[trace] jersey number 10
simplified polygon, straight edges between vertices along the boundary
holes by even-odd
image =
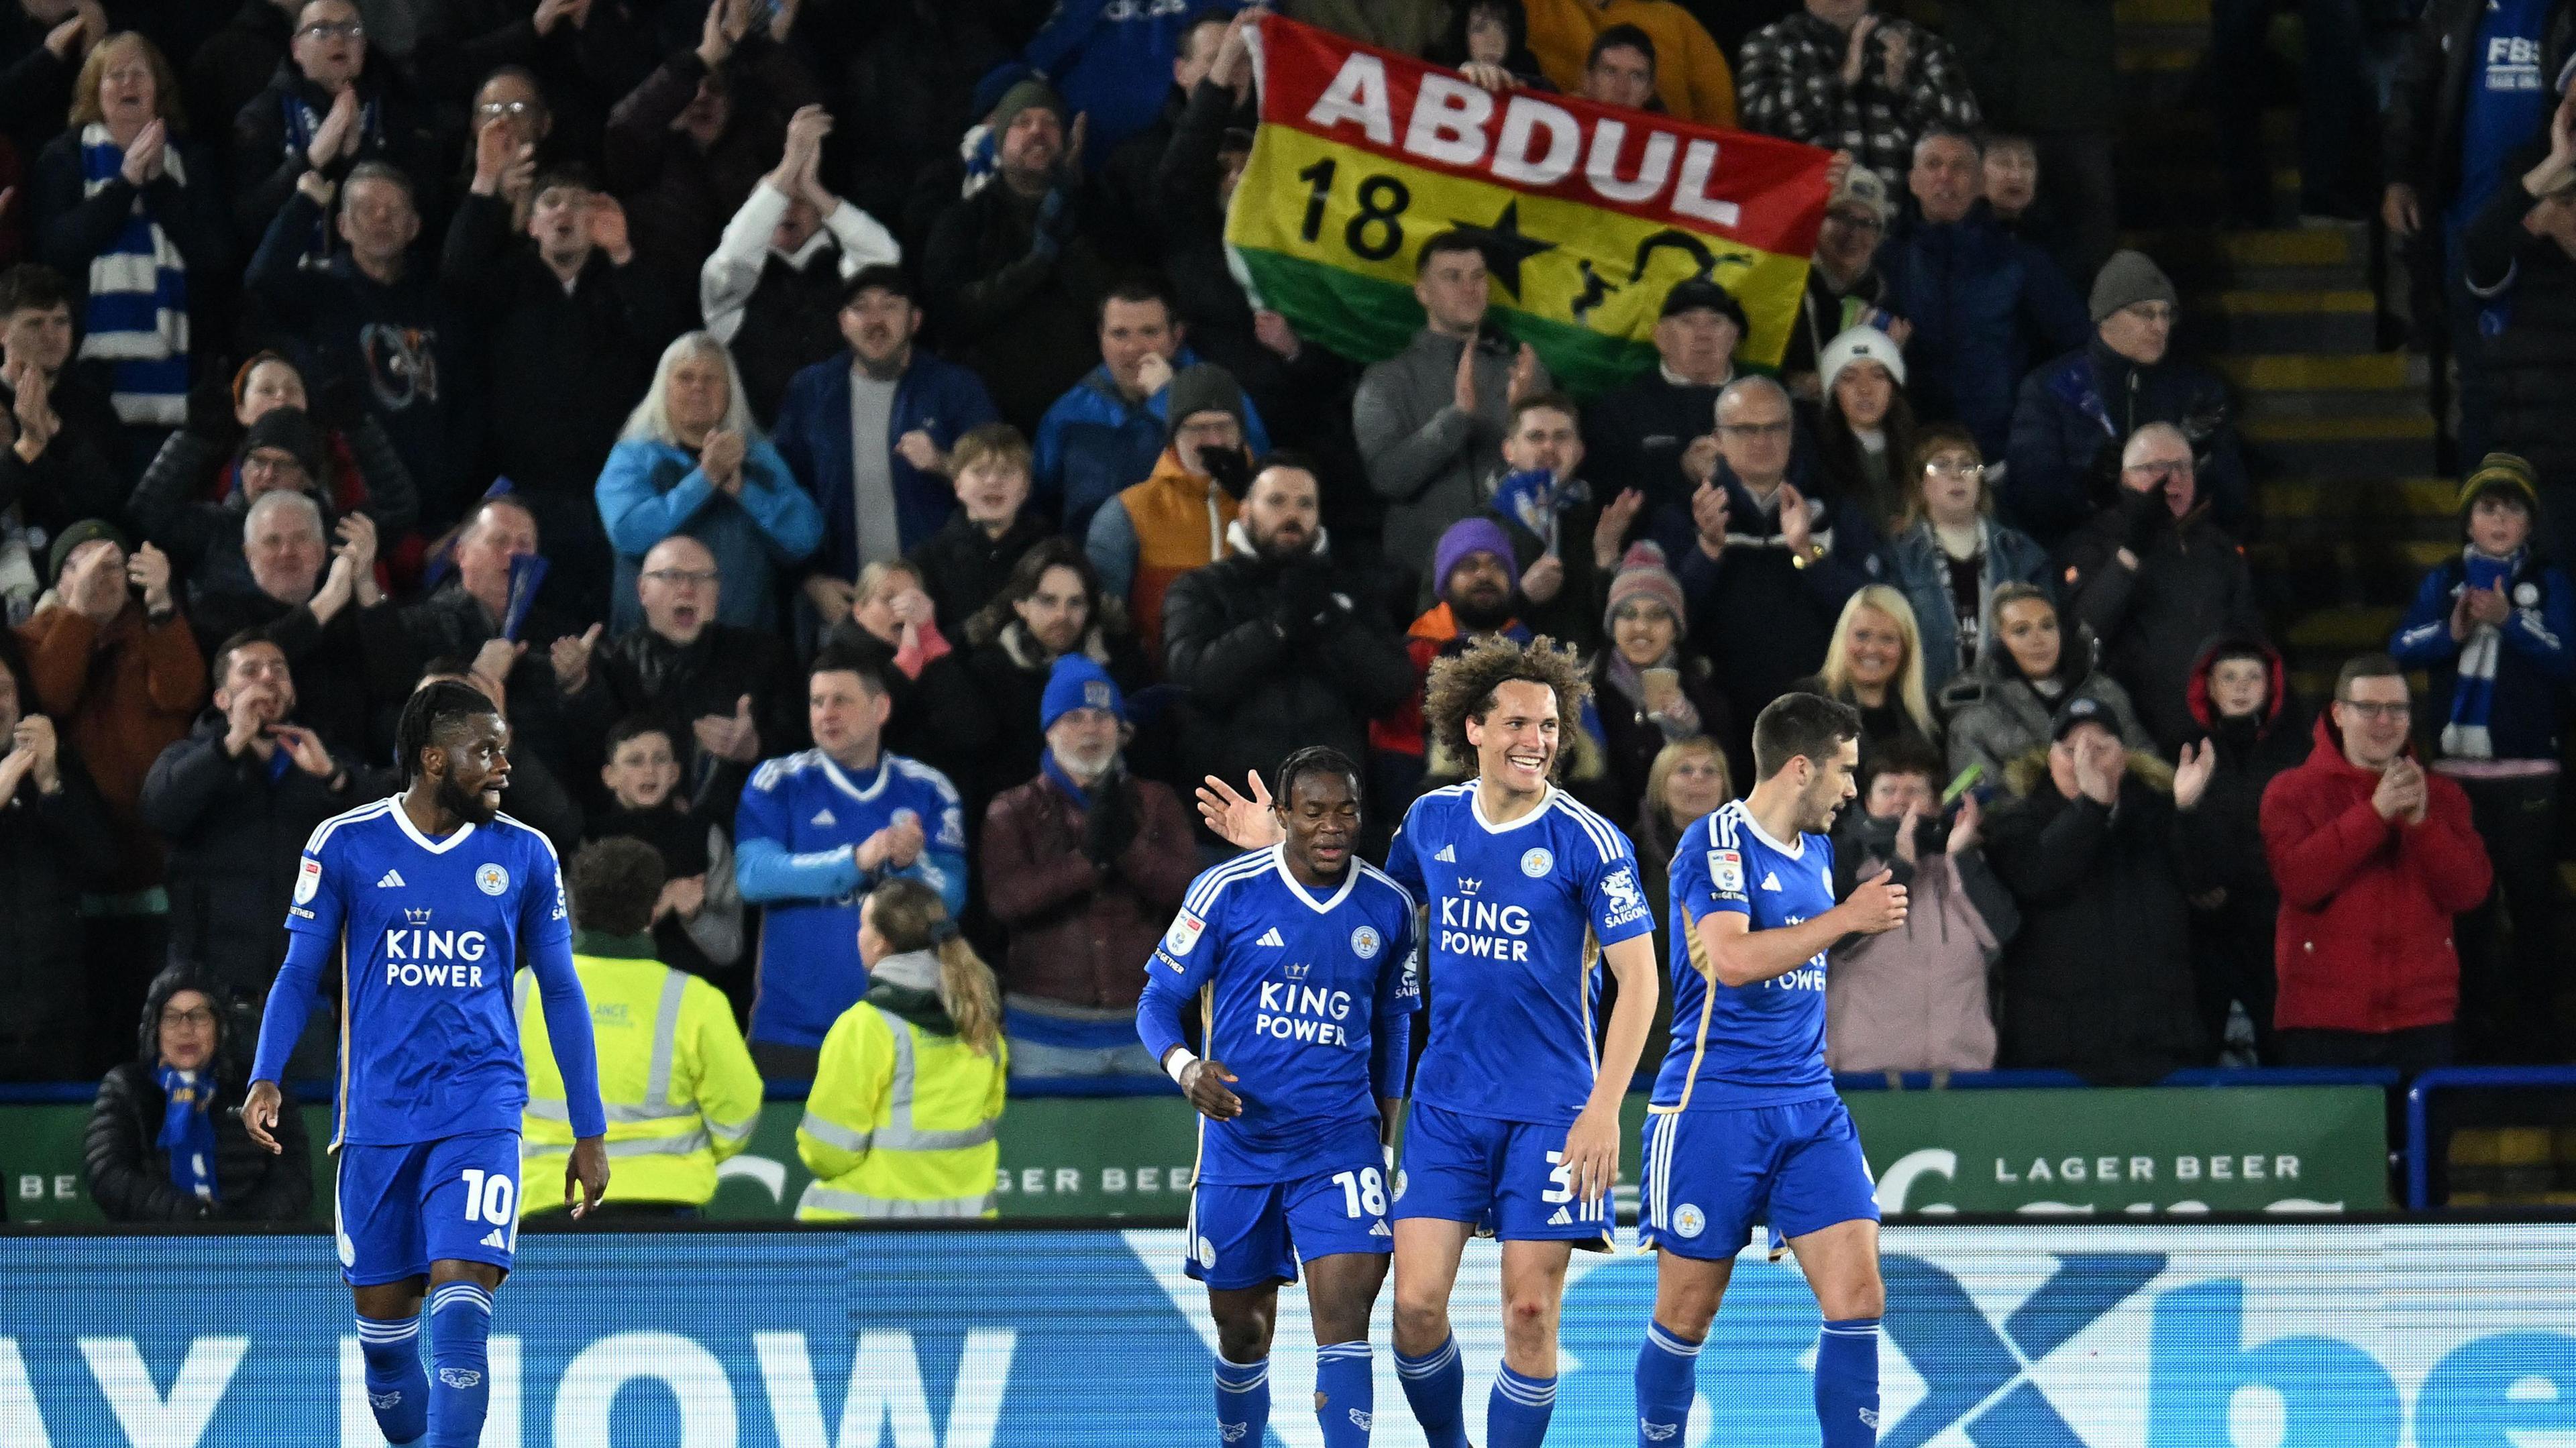
[[[484,1222],[506,1226],[515,1223],[515,1184],[509,1176],[477,1169],[465,1169],[461,1174],[465,1190],[464,1219],[469,1222]]]

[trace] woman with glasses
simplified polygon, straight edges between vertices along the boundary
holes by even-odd
[[[1892,584],[1910,603],[1921,638],[1925,687],[1936,695],[1959,673],[1974,666],[1989,629],[1995,589],[2014,582],[2046,589],[2050,564],[2044,550],[2027,536],[1994,520],[1994,493],[1974,437],[1955,425],[1943,424],[1925,430],[1917,440],[1903,475],[1903,508],[1884,557]]]
[[[138,1058],[110,1069],[100,1085],[84,1135],[85,1183],[92,1202],[112,1222],[299,1222],[306,1219],[312,1193],[312,1166],[301,1114],[291,1097],[284,1101],[275,1135],[282,1151],[275,1156],[252,1143],[237,1114],[246,1092],[247,1063],[228,1044],[230,1021],[223,997],[185,966],[173,965],[152,981],[140,1025]]]
[[[723,344],[706,332],[691,332],[672,342],[663,353],[647,393],[630,416],[596,486],[599,514],[616,554],[610,625],[620,633],[642,621],[635,585],[641,559],[661,539],[684,531],[704,543],[716,558],[724,583],[716,620],[729,625],[769,630],[777,625],[781,573],[811,555],[821,540],[823,521],[815,502],[795,480],[781,456],[752,420],[738,371]]]
[[[29,187],[36,256],[72,282],[80,341],[75,362],[104,390],[138,457],[184,420],[205,293],[226,286],[239,262],[223,222],[211,158],[181,138],[187,127],[171,66],[152,42],[139,33],[112,34],[90,51],[74,85],[68,128],[38,154]]]

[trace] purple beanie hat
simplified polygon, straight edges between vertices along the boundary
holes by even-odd
[[[1472,516],[1454,523],[1440,536],[1435,549],[1433,588],[1435,595],[1444,595],[1450,578],[1459,564],[1470,554],[1481,552],[1493,553],[1510,572],[1516,558],[1508,536],[1499,521],[1484,516]]]

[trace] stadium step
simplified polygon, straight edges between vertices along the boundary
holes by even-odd
[[[2434,419],[2419,404],[2410,415],[2318,416],[2287,415],[2249,407],[2239,432],[2247,452],[2267,464],[2260,471],[2318,477],[2366,480],[2386,477],[2392,472],[2423,474],[2434,469],[2437,431]]]
[[[2194,313],[2197,329],[2221,353],[2354,353],[2375,350],[2378,330],[2375,295],[2363,288],[2230,290],[2212,293]]]

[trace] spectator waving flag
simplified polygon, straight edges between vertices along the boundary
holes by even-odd
[[[1420,243],[1453,228],[1477,237],[1486,255],[1499,325],[1536,348],[1552,372],[1580,395],[1606,390],[1656,361],[1651,337],[1665,292],[1688,276],[1709,277],[1740,299],[1751,326],[1740,353],[1748,362],[1776,363],[1785,347],[1828,195],[1827,151],[1550,94],[1483,91],[1451,72],[1270,15],[1258,30],[1259,125],[1247,171],[1235,192],[1226,237],[1259,304],[1283,313],[1305,335],[1363,361],[1401,351],[1423,319],[1410,291]]]

